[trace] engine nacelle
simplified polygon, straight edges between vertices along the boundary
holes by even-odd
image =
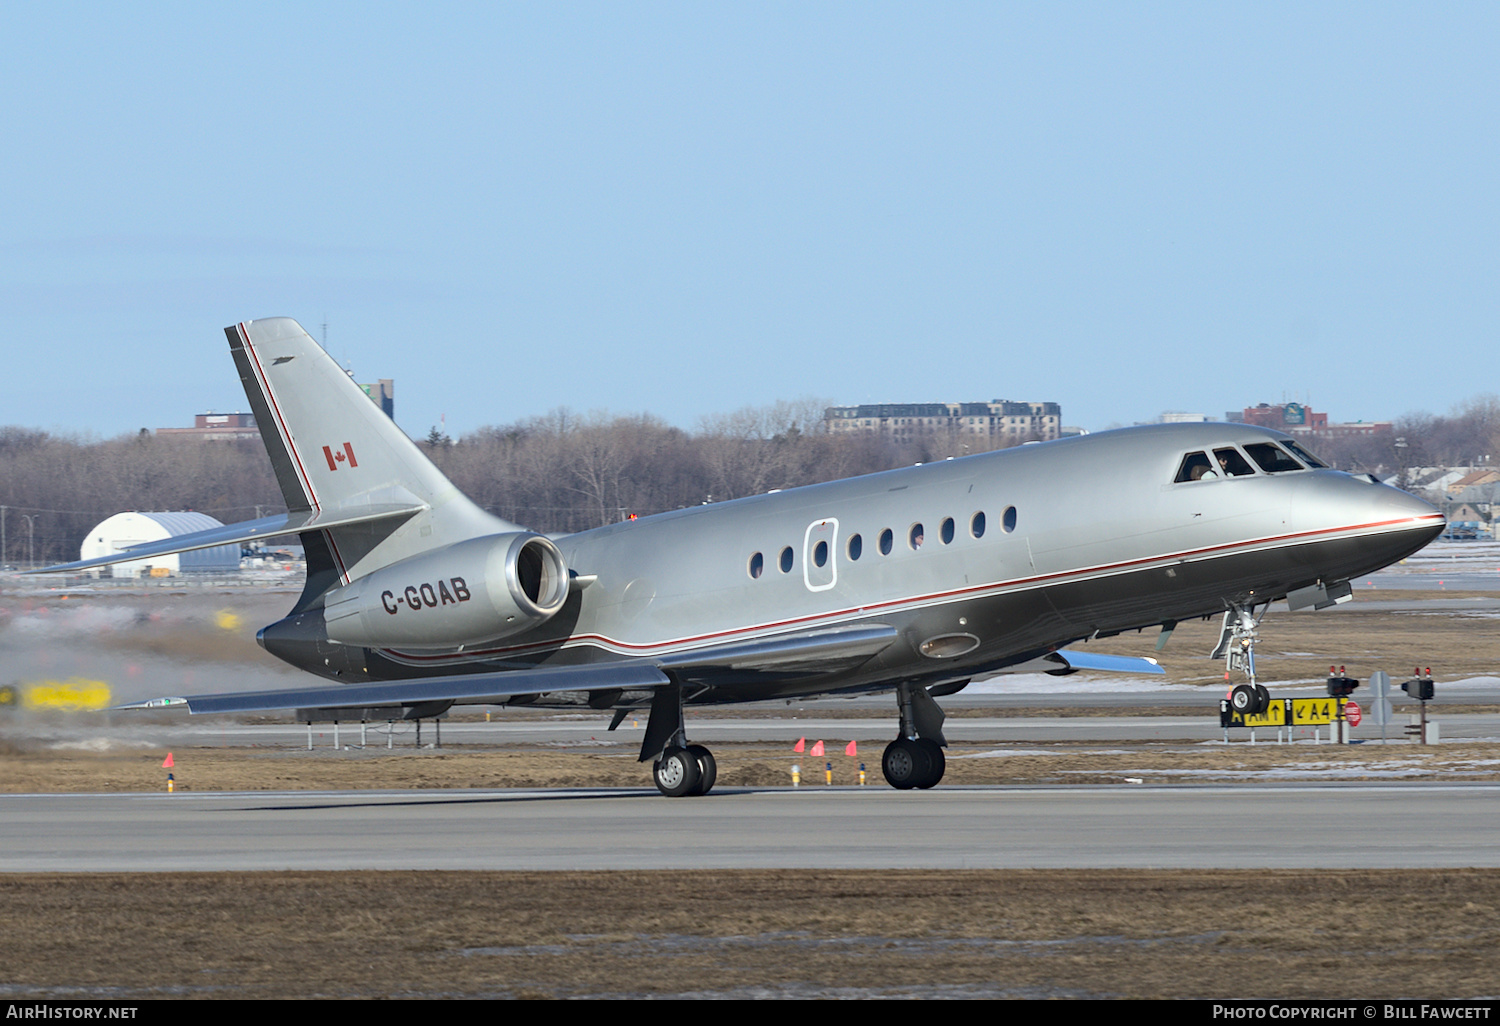
[[[325,599],[324,616],[328,638],[341,644],[377,647],[451,648],[515,634],[542,623],[561,609],[568,595],[569,579],[565,561],[554,543],[539,534],[519,532],[478,538],[398,562],[329,593]]]

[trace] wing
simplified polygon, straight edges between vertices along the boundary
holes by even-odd
[[[805,678],[853,670],[897,640],[898,632],[894,627],[880,624],[832,628],[674,654],[656,659],[657,664],[671,671],[680,679],[711,685],[741,684]]]
[[[1026,662],[1012,665],[997,672],[1002,674],[1025,673],[1044,673],[1057,676],[1067,675],[1082,670],[1090,670],[1155,675],[1165,675],[1165,669],[1155,660],[1150,658],[1117,656],[1063,649]]]
[[[669,683],[669,678],[650,661],[631,661],[480,674],[433,677],[386,683],[337,685],[153,699],[115,707],[121,709],[185,707],[193,714],[258,712],[297,708],[346,709],[425,705],[435,703],[502,701],[516,695],[548,692],[654,688]]]
[[[186,707],[192,714],[257,712],[287,709],[368,709],[379,707],[499,702],[518,695],[574,691],[603,692],[610,701],[621,691],[652,689],[679,680],[712,685],[806,677],[853,668],[896,640],[896,629],[880,624],[810,632],[753,642],[703,649],[659,658],[423,678],[406,681],[340,685],[160,698],[122,705],[119,709]]]

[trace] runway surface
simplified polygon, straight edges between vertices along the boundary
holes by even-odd
[[[1160,867],[1276,868],[1339,867],[1500,867],[1500,784],[1396,784],[1005,788],[943,788],[917,793],[858,788],[726,789],[707,798],[672,800],[646,789],[0,796],[0,871],[160,871],[406,869],[963,868]]]

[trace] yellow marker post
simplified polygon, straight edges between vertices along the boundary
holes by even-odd
[[[65,682],[51,681],[22,685],[21,690],[22,704],[29,710],[54,710],[66,712],[94,711],[105,708],[111,704],[111,691],[105,682],[74,677]]]
[[[800,787],[800,765],[794,763],[791,768],[792,782],[794,787]]]
[[[825,764],[825,782],[828,786],[832,784],[832,766],[831,761]]]

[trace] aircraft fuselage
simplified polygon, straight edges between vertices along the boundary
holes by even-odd
[[[304,646],[266,646],[304,668],[341,679],[379,680],[669,655],[843,625],[885,624],[897,629],[899,641],[860,665],[811,674],[719,669],[707,701],[732,701],[960,680],[1025,661],[1081,639],[1222,612],[1232,604],[1256,604],[1317,583],[1344,581],[1387,565],[1428,543],[1443,527],[1441,513],[1407,493],[1329,469],[1178,480],[1185,455],[1286,437],[1244,424],[1190,424],[1130,429],[1010,449],[667,513],[554,539],[571,570],[592,579],[555,616],[530,631],[460,648],[342,648],[335,660]],[[459,588],[463,567],[457,567],[431,587]]]

